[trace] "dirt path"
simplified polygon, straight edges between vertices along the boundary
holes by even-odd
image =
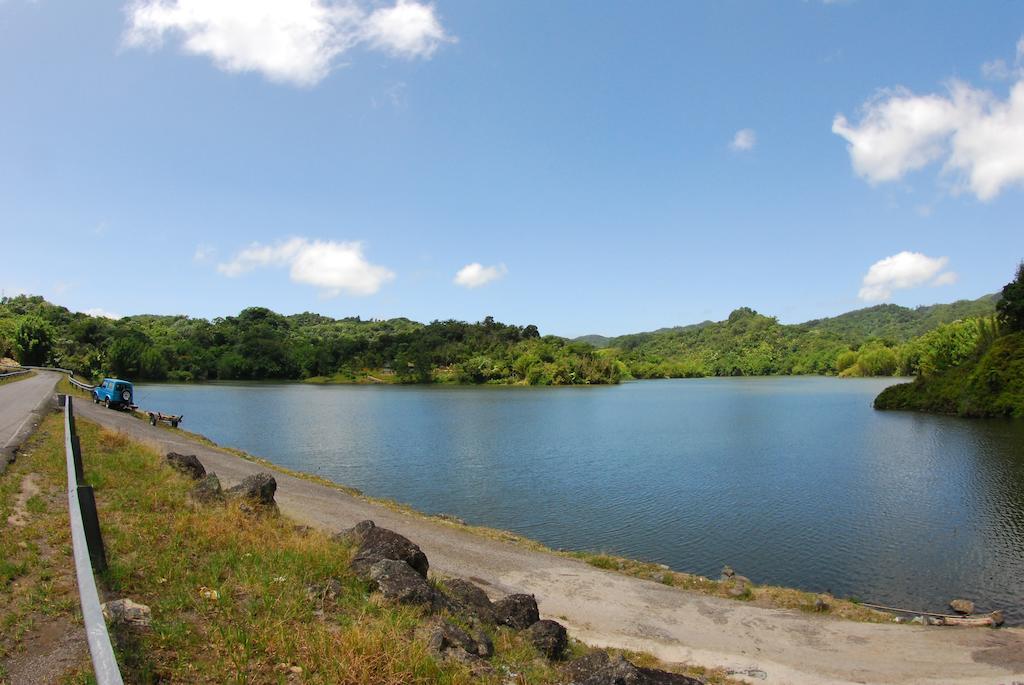
[[[366,518],[398,531],[420,545],[429,558],[432,569],[446,575],[471,578],[495,593],[524,592],[536,594],[543,615],[562,621],[573,635],[594,646],[612,646],[649,652],[668,662],[686,662],[750,673],[750,682],[806,684],[847,683],[951,683],[996,685],[1024,681],[1024,631],[864,624],[786,610],[769,609],[685,591],[599,569],[578,561],[486,538],[450,525],[402,513],[287,474],[276,473],[280,510],[298,521],[330,531],[340,530]],[[78,400],[75,414],[122,432],[161,451],[193,453],[228,486],[265,467],[191,440],[184,434],[153,427],[130,416]]]

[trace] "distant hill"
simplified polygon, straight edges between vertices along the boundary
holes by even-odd
[[[994,313],[999,294],[989,294],[974,300],[961,300],[948,304],[939,304],[909,308],[891,304],[884,304],[849,312],[833,317],[809,321],[798,325],[804,328],[835,333],[855,344],[859,344],[871,338],[877,338],[894,342],[903,342],[921,335],[943,324],[962,319],[989,315]]]
[[[736,310],[725,321],[701,323],[615,337],[593,335],[577,340],[618,351],[631,374],[639,378],[666,377],[802,374],[888,375],[916,373],[917,358],[907,343],[941,325],[962,319],[986,316],[994,313],[998,295],[987,295],[977,299],[912,308],[889,304],[861,309],[833,317],[788,325],[744,307]]]
[[[817,319],[794,325],[805,329],[836,333],[845,340],[857,345],[873,337],[898,343],[922,335],[942,324],[962,319],[993,314],[1000,294],[992,293],[973,300],[959,300],[953,303],[928,305],[911,308],[893,304],[883,304],[852,311],[832,317]],[[598,348],[625,346],[634,347],[639,343],[662,334],[673,334],[708,326],[715,323],[707,320],[702,323],[657,329],[653,331],[628,334],[616,337],[593,334],[573,338],[574,342],[583,342]]]

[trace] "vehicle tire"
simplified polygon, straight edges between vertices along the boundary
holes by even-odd
[[[124,402],[129,402],[131,398],[131,394],[129,390],[125,390],[121,392],[121,397]]]
[[[97,395],[94,394],[93,396],[93,400],[95,404],[99,404],[100,401]]]
[[[157,420],[155,416],[151,414],[149,420],[151,426],[156,426],[157,424]]]
[[[103,401],[104,406],[109,409],[110,407],[110,402],[109,398],[105,398]]]

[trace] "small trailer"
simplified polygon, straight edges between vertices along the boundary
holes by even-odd
[[[180,422],[183,421],[183,415],[175,415],[165,414],[161,412],[153,412],[147,412],[150,425],[155,426],[160,422],[168,423],[173,428],[177,428]]]

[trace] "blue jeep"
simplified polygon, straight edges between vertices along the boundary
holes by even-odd
[[[129,408],[133,406],[133,386],[131,382],[112,378],[105,378],[102,383],[95,387],[93,391],[93,398],[95,403],[102,403],[109,408]]]

